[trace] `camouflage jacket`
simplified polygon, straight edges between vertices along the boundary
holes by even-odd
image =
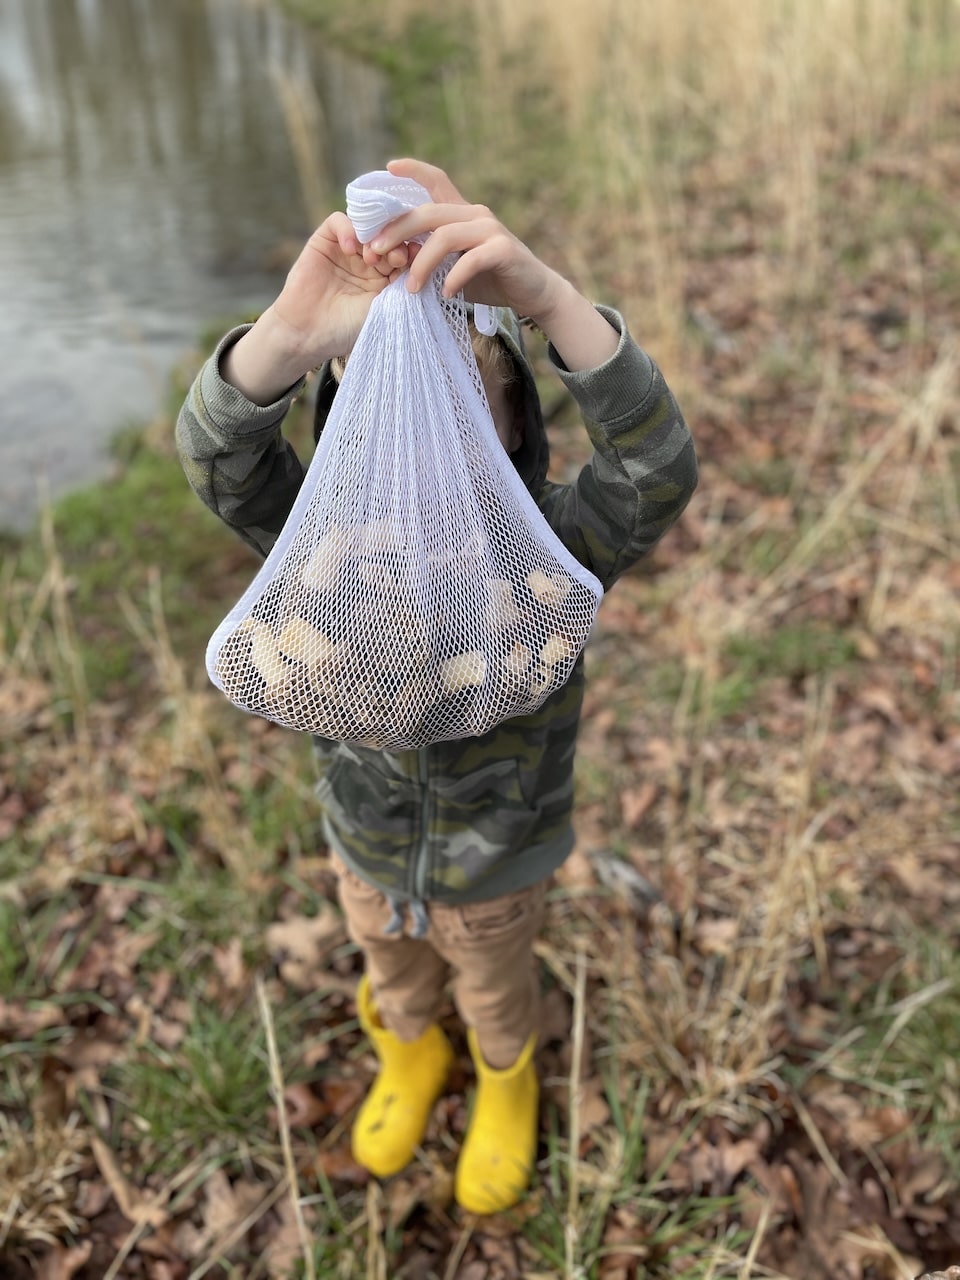
[[[315,740],[325,837],[349,867],[395,900],[464,902],[498,896],[544,879],[562,863],[572,847],[573,762],[583,688],[583,655],[570,679],[534,713],[509,720],[483,736],[441,742],[419,751],[380,752],[357,744]],[[553,531],[606,588],[655,544],[681,513],[698,483],[693,442],[678,407],[658,368],[630,337],[619,313],[599,308],[621,336],[616,354],[598,369],[571,374],[550,347],[549,358],[579,406],[594,453],[572,484],[547,481],[548,447],[538,395],[514,317],[504,312],[501,333],[521,369],[525,410],[525,441],[512,459]],[[224,352],[244,331],[243,326],[226,335],[197,376],[177,420],[177,444],[187,479],[202,500],[264,557],[270,551],[289,513],[306,472],[280,428],[301,383],[270,407],[256,406],[221,378],[218,365]],[[318,377],[315,432],[321,431],[336,388],[328,367]]]

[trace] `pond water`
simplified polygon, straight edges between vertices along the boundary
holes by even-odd
[[[107,473],[109,440],[121,427],[148,422],[166,403],[171,370],[196,347],[202,333],[266,306],[281,283],[289,246],[305,239],[322,199],[342,207],[343,187],[357,173],[382,166],[390,153],[381,81],[371,67],[336,56],[268,0],[0,0],[0,368],[0,526],[20,530],[32,520],[45,493],[53,497]]]

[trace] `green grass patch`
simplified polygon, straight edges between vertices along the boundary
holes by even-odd
[[[737,483],[766,497],[779,497],[789,495],[793,487],[796,473],[796,459],[781,456],[761,461],[733,462],[730,467],[730,474]]]
[[[738,679],[750,683],[773,677],[782,677],[792,680],[845,668],[857,661],[857,650],[854,640],[842,630],[809,622],[800,622],[782,626],[757,635],[747,633],[729,638],[724,647],[724,658],[736,666]]]
[[[914,1119],[914,1125],[925,1147],[939,1151],[955,1176],[960,1176],[960,958],[954,941],[935,930],[921,931],[913,927],[904,941],[905,960],[888,979],[871,989],[847,1016],[862,1032],[852,1045],[853,1076],[867,1087],[875,1089],[884,1098],[897,1097]]]
[[[253,1001],[229,1012],[194,998],[182,1041],[172,1050],[150,1040],[131,1060],[116,1070],[116,1088],[121,1099],[120,1124],[125,1113],[142,1137],[140,1149],[146,1166],[158,1173],[170,1172],[198,1150],[230,1160],[240,1159],[259,1138],[264,1142],[270,1104],[270,1077],[263,1028]],[[289,1051],[291,1027],[285,1021],[276,1026],[278,1044]]]
[[[663,659],[648,665],[636,678],[646,697],[672,706],[684,699],[687,715],[697,717],[705,715],[709,724],[738,717],[754,707],[759,708],[769,681],[780,678],[796,682],[810,675],[820,675],[849,667],[859,660],[854,640],[842,630],[802,620],[767,632],[745,633],[730,637],[723,646],[721,653],[721,670],[715,679],[709,679],[703,671],[689,669],[681,657]],[[585,785],[590,777],[584,774]]]
[[[222,867],[197,866],[195,856],[182,854],[170,878],[156,880],[141,905],[142,918],[137,927],[157,931],[157,941],[147,954],[151,966],[181,961],[186,947],[202,939],[204,952],[215,946],[223,946],[239,936],[250,959],[261,959],[261,929],[270,919],[276,902],[273,893],[255,894],[239,882],[232,872]]]
[[[643,688],[646,694],[662,703],[675,706],[683,696],[687,701],[687,715],[699,716],[706,711],[708,724],[734,717],[744,712],[760,693],[757,673],[745,668],[724,672],[714,681],[708,683],[702,671],[690,672],[681,658],[669,658],[653,664],[643,675]]]
[[[143,446],[134,449],[113,479],[97,487],[81,490],[60,500],[53,514],[54,537],[69,585],[80,655],[91,697],[107,697],[134,686],[147,669],[149,658],[124,616],[120,597],[127,597],[141,614],[148,617],[150,581],[161,573],[163,606],[168,625],[185,650],[201,653],[206,638],[230,603],[216,569],[231,545],[231,534],[199,503],[186,482],[177,460]],[[45,550],[38,540],[30,539],[21,550],[21,575],[37,579],[44,574]]]

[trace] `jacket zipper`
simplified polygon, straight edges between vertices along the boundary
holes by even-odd
[[[425,901],[428,864],[430,810],[429,771],[429,746],[418,749],[418,778],[422,789],[419,845],[414,859],[413,896],[420,901]]]

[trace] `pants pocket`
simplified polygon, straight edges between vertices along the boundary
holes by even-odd
[[[462,905],[456,909],[457,922],[464,938],[473,941],[492,941],[510,935],[515,931],[533,933],[539,930],[543,919],[546,884],[542,882],[532,886],[487,900]]]

